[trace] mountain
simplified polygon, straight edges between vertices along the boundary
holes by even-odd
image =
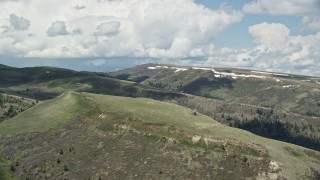
[[[265,72],[252,72],[248,70],[195,68],[148,64],[120,71],[108,73],[82,72],[50,67],[16,68],[0,65],[0,92],[2,119],[0,126],[0,179],[155,179],[320,179],[319,131],[318,102],[318,78]]]
[[[175,100],[175,103],[197,110],[217,120],[222,123],[235,127],[242,128],[262,136],[292,143],[315,149],[320,151],[320,78],[316,77],[302,76],[298,75],[238,69],[197,67],[192,67],[161,64],[147,64],[136,67],[109,73],[113,77],[137,82],[145,86],[166,90],[188,94],[188,98],[179,98]]]
[[[176,96],[167,91],[160,91],[154,88],[146,87],[134,82],[120,80],[107,76],[103,73],[85,72],[79,72],[66,69],[50,67],[15,68],[1,65],[0,68],[0,92],[38,100],[45,100],[54,98],[67,91],[88,92],[112,95],[136,97],[140,96],[147,97],[160,98],[166,96]]]
[[[0,179],[10,179],[12,174],[15,179],[110,179],[244,179],[314,179],[319,178],[320,156],[318,152],[294,145],[257,136],[240,129],[232,128],[221,124],[207,116],[184,107],[169,103],[143,98],[136,98],[101,95],[86,93],[66,92],[54,99],[42,102],[28,110],[0,124],[0,146]]]

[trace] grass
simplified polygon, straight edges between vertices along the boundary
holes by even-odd
[[[31,131],[37,131],[42,132],[76,118],[81,116],[95,118],[97,122],[102,121],[97,117],[102,113],[111,114],[114,120],[130,118],[148,124],[155,124],[160,125],[173,126],[177,129],[196,135],[217,139],[222,139],[226,142],[237,142],[241,145],[250,147],[259,144],[265,147],[268,152],[270,159],[276,161],[281,167],[285,176],[289,179],[297,179],[297,173],[303,173],[310,167],[320,168],[320,160],[306,154],[304,148],[286,143],[257,136],[243,130],[233,128],[222,125],[214,120],[199,113],[196,115],[193,114],[193,110],[176,105],[144,98],[135,98],[121,97],[83,93],[68,92],[53,100],[45,101],[25,112],[20,114],[14,118],[0,124],[0,133],[2,136],[9,135]],[[255,156],[256,152],[248,148],[246,149],[239,149],[239,151],[244,151],[245,154]],[[238,151],[236,147],[230,146],[225,147],[230,148],[234,151]],[[292,149],[298,156],[287,151],[288,148]]]
[[[88,103],[84,100],[82,96],[71,92],[68,92],[55,99],[42,102],[36,106],[28,110],[23,113],[19,114],[13,118],[4,122],[0,124],[0,136],[13,135],[26,132],[33,131],[42,132],[61,124],[68,120],[81,116],[88,114]]]
[[[261,144],[267,148],[271,159],[279,162],[284,171],[284,174],[291,179],[296,179],[296,172],[307,169],[306,167],[314,166],[315,167],[320,168],[319,164],[314,163],[311,158],[304,153],[305,148],[300,147],[286,143],[257,136],[243,130],[233,128],[221,125],[215,121],[208,117],[200,114],[197,117],[192,114],[192,110],[179,106],[168,103],[155,101],[153,100],[141,98],[130,98],[95,95],[93,96],[100,109],[103,112],[108,112],[116,114],[120,117],[129,116],[147,123],[156,123],[172,125],[179,129],[187,131],[192,133],[209,137],[228,139],[234,139],[241,142]],[[298,153],[304,155],[298,158],[289,154],[285,149],[287,147],[293,148]]]

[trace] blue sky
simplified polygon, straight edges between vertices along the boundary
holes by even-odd
[[[300,26],[300,18],[297,16],[280,15],[274,16],[255,14],[253,15],[248,15],[243,18],[241,22],[233,24],[230,26],[215,39],[215,44],[220,47],[231,47],[235,48],[250,47],[254,46],[253,38],[248,32],[248,27],[252,25],[265,22],[272,23],[281,23],[285,25],[290,28],[292,35],[306,34],[310,34],[310,32],[306,30],[302,30]],[[195,2],[204,6],[211,9],[218,9],[223,4],[224,4],[238,10],[242,10],[244,4],[252,2],[251,0],[240,0],[242,1],[236,0],[220,1],[212,0],[196,0]]]
[[[123,1],[95,0],[91,1],[81,0],[72,0],[68,1],[58,0],[53,1],[31,0],[26,1],[22,0],[12,1],[0,1],[0,63],[18,67],[33,66],[58,66],[77,70],[100,71],[109,71],[152,62],[188,65],[192,66],[229,67],[294,73],[319,76],[320,56],[320,0],[315,0],[228,0],[224,1],[208,0],[133,0]]]

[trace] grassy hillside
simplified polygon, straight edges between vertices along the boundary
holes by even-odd
[[[165,179],[174,178],[183,179],[187,178],[198,179],[219,179],[223,178],[234,179],[256,178],[269,179],[277,178],[298,179],[314,179],[319,177],[320,163],[320,153],[293,145],[260,137],[239,129],[231,128],[221,124],[210,118],[185,107],[143,98],[132,98],[69,92],[55,99],[43,102],[11,119],[0,124],[0,146],[0,154],[6,163],[0,163],[0,170],[6,173],[7,177],[9,172],[17,179],[33,178],[74,179],[83,178],[100,179],[126,179],[130,178],[139,179]],[[11,138],[5,138],[10,134]]]
[[[320,78],[286,74],[235,69],[219,68],[207,68],[187,67],[171,65],[151,64],[147,64],[111,73],[109,74],[115,77],[138,82],[148,87],[153,87],[193,95],[176,99],[174,102],[187,107],[196,109],[201,112],[214,118],[220,122],[235,127],[242,128],[259,135],[292,143],[315,149],[320,151]]]
[[[23,133],[31,131],[41,132],[49,129],[56,126],[69,120],[89,113],[88,105],[86,100],[84,100],[82,96],[68,92],[55,99],[42,102],[38,105],[30,109],[23,113],[21,113],[13,118],[0,124],[0,136],[13,135],[19,133]]]

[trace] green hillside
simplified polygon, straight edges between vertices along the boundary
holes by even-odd
[[[87,101],[83,99],[83,97],[77,94],[72,94],[68,92],[55,99],[46,101],[40,103],[35,107],[30,109],[23,113],[19,114],[13,118],[0,124],[0,136],[14,135],[18,133],[23,133],[33,131],[40,132],[45,131],[49,129],[65,122],[71,119],[87,114],[89,111]]]
[[[88,178],[95,179],[130,179],[169,179],[173,178],[182,179],[188,178],[195,179],[244,179],[248,178],[275,179],[314,179],[319,177],[320,163],[320,153],[290,144],[268,139],[254,135],[245,131],[225,126],[206,116],[187,108],[169,103],[142,98],[134,98],[100,95],[85,93],[68,92],[55,99],[43,102],[11,119],[0,124],[1,143],[0,154],[3,158],[0,162],[0,177],[9,177],[8,173],[12,174],[16,179],[33,179],[37,178],[70,179]]]
[[[261,136],[292,143],[320,151],[320,78],[288,74],[225,68],[205,68],[181,66],[161,64],[147,64],[110,73],[108,73],[116,78],[125,79],[137,82],[145,86],[182,93],[188,97],[176,98],[173,102],[194,109],[211,117],[224,124],[235,127],[247,130]]]

